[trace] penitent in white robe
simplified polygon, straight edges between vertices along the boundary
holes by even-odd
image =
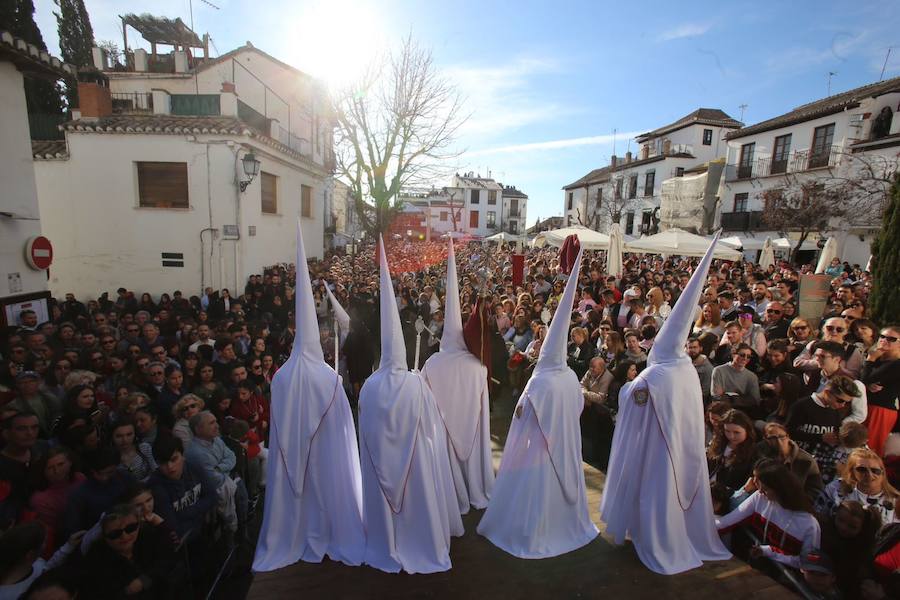
[[[722,544],[715,528],[704,448],[704,434],[702,396],[696,373],[689,358],[683,357],[667,362],[651,365],[621,391],[619,412],[601,507],[601,517],[607,524],[607,532],[620,544],[629,534],[639,558],[652,571],[662,574],[674,574],[701,566],[703,560],[727,560],[731,555]]]
[[[579,418],[583,405],[583,398],[577,376],[563,364],[562,368],[533,377],[526,387],[518,403],[517,410],[521,407],[521,416],[513,416],[502,460],[489,506],[478,526],[478,532],[500,548],[520,558],[536,559],[560,555],[586,545],[598,535],[598,530],[590,518],[582,463]]]
[[[365,382],[360,395],[359,432],[363,489],[363,514],[367,535],[364,563],[386,572],[431,573],[449,570],[452,566],[449,554],[451,536],[461,536],[464,531],[456,499],[446,447],[446,433],[436,408],[434,398],[421,375],[407,371],[379,369]]]
[[[482,509],[487,507],[495,480],[491,451],[489,404],[487,378],[487,370],[476,357],[467,351],[448,351],[443,349],[426,360],[422,374],[434,395],[438,411],[447,432],[447,446],[453,480],[460,513],[465,515],[471,507]]]
[[[325,362],[308,359],[295,352],[276,374],[272,382],[271,422],[264,515],[253,564],[254,571],[271,571],[294,563],[300,560],[318,563],[326,556],[349,565],[361,565],[365,548],[365,538],[361,510],[362,495],[359,456],[353,421],[348,401],[339,377]]]

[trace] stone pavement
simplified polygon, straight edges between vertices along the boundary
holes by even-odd
[[[387,574],[368,567],[350,567],[327,560],[321,564],[299,563],[274,572],[256,574],[247,597],[251,599],[302,598],[351,599],[376,598],[407,599],[431,598],[440,599],[488,598],[517,599],[561,598],[696,599],[714,598],[775,600],[797,597],[769,578],[737,560],[709,563],[703,567],[677,576],[663,576],[652,573],[641,564],[631,546],[615,546],[602,535],[581,549],[558,557],[540,560],[523,560],[508,555],[477,534],[475,529],[484,511],[473,511],[463,517],[466,533],[462,538],[453,538],[451,548],[452,568],[449,572],[429,575]],[[492,414],[492,434],[495,468],[499,465],[513,403],[507,399],[497,403]],[[603,531],[599,518],[599,506],[605,474],[584,462],[584,468],[591,516]]]

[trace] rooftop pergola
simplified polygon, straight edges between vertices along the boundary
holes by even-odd
[[[127,27],[130,26],[140,33],[143,38],[151,44],[151,54],[157,55],[156,44],[170,45],[177,49],[203,48],[205,58],[208,54],[205,36],[203,40],[179,18],[171,19],[163,17],[158,17],[145,13],[140,15],[132,14],[121,15],[124,50],[128,52]]]

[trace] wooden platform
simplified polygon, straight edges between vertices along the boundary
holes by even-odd
[[[450,599],[479,598],[517,599],[556,598],[695,599],[713,598],[774,600],[797,597],[786,589],[738,560],[710,563],[701,568],[675,576],[658,576],[642,566],[631,545],[615,546],[602,535],[583,548],[559,557],[540,560],[522,560],[505,553],[475,532],[483,511],[474,511],[463,517],[466,535],[452,540],[451,551],[452,568],[449,572],[428,575],[387,574],[368,567],[350,567],[327,560],[321,564],[298,563],[275,572],[256,574],[247,598],[265,600],[285,598],[365,599],[376,598],[406,599],[431,598]],[[499,462],[510,418],[511,402],[504,402],[491,414],[495,469]],[[599,507],[605,474],[584,462],[584,469],[591,515],[603,532],[603,524],[599,520]]]

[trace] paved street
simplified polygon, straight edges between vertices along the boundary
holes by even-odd
[[[764,598],[768,600],[795,597],[786,589],[737,560],[708,564],[702,568],[678,576],[666,577],[650,573],[639,561],[630,546],[616,547],[602,535],[586,547],[556,558],[534,561],[517,559],[500,550],[475,532],[483,511],[474,511],[464,517],[465,537],[453,539],[451,550],[453,569],[446,573],[427,575],[387,574],[368,567],[353,568],[329,561],[318,565],[302,563],[271,573],[256,575],[248,596],[250,600],[294,597],[346,599],[365,598],[599,598],[723,598]],[[499,466],[502,446],[509,423],[511,401],[499,401],[492,416],[495,466]],[[588,464],[584,466],[591,516],[602,530],[598,509],[604,482],[604,474]]]

